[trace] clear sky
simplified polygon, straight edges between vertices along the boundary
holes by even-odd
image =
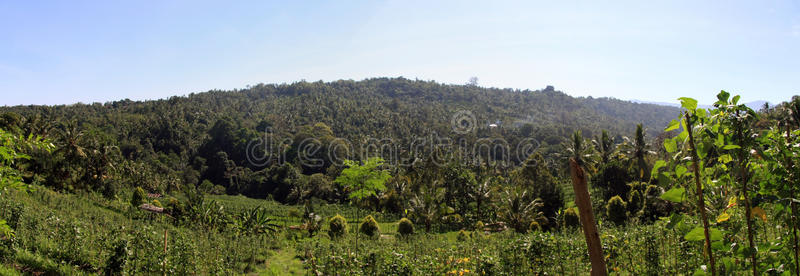
[[[679,96],[691,96],[710,104],[720,88],[742,96],[743,101],[764,100],[778,102],[800,93],[800,1],[639,1],[600,3],[605,1],[528,1],[512,2],[490,1],[340,1],[318,2],[284,1],[277,2],[199,1],[0,1],[0,105],[92,103],[129,98],[134,100],[155,99],[215,89],[241,88],[258,83],[290,83],[304,79],[308,81],[400,76],[449,83],[466,83],[471,76],[478,76],[480,86],[539,90],[549,84],[571,95],[672,102]]]

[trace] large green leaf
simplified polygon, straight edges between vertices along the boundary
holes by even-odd
[[[681,165],[677,165],[675,168],[675,174],[679,177],[684,175],[688,170],[685,166]]]
[[[686,130],[682,132],[675,138],[672,139],[678,139],[675,141],[680,141],[685,143],[685,142],[688,137],[688,130]]]
[[[669,221],[666,225],[667,230],[668,229],[672,229],[680,223],[684,218],[685,217],[681,214],[677,213],[674,213],[670,216]]]
[[[677,144],[675,140],[671,138],[669,138],[664,140],[664,145],[665,149],[668,153],[672,153],[676,151],[677,149]]]
[[[679,128],[680,127],[680,123],[678,120],[674,120],[674,118],[665,129],[664,132],[668,132]]]
[[[658,172],[658,170],[666,165],[666,162],[663,160],[657,160],[653,167],[651,171],[651,177],[657,176]]]
[[[723,102],[727,102],[729,98],[730,94],[727,92],[723,90],[721,90],[719,94],[717,96],[718,100]]]
[[[660,196],[660,198],[669,201],[679,203],[684,201],[685,193],[685,188],[681,187],[673,187],[673,188],[669,190]]]
[[[697,100],[690,98],[686,97],[682,97],[678,99],[681,101],[681,106],[686,109],[691,111],[695,111],[697,108]]]
[[[718,157],[718,162],[722,163],[720,164],[725,164],[730,162],[734,160],[732,158],[729,154],[725,154]]]
[[[690,241],[701,241],[705,240],[704,227],[695,227],[688,233],[684,237],[685,240]],[[711,241],[721,240],[723,236],[721,231],[715,228],[710,228],[710,237]]]
[[[725,150],[737,149],[741,148],[740,146],[736,145],[729,144],[731,145],[726,145],[722,148]]]

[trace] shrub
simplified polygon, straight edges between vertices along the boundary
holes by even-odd
[[[214,184],[210,181],[206,179],[207,180],[203,180],[197,189],[201,192],[204,193],[209,193],[213,190],[214,186]]]
[[[180,220],[184,218],[184,215],[186,215],[186,211],[183,204],[177,199],[173,197],[169,197],[167,200],[167,204],[165,207],[165,212],[173,217],[177,220]]]
[[[470,237],[468,232],[462,229],[463,230],[460,230],[457,236],[457,240],[460,241],[465,241],[469,239]]]
[[[542,229],[539,223],[535,221],[532,221],[529,225],[529,232],[538,232],[542,230]]]
[[[224,186],[220,185],[216,185],[211,189],[210,193],[214,195],[224,195],[226,192],[226,190]]]
[[[632,190],[628,198],[628,208],[631,215],[634,216],[639,212],[642,207],[643,203],[643,197],[642,197],[640,192],[636,190]]]
[[[336,239],[343,236],[347,233],[347,223],[345,218],[338,214],[329,220],[329,229],[328,234],[332,239]]]
[[[163,208],[163,205],[156,199],[155,198],[152,202],[152,206],[153,205],[157,207]]]
[[[645,191],[645,196],[648,198],[659,198],[662,193],[662,191],[660,187],[653,185],[648,185]]]
[[[654,221],[661,217],[669,215],[672,211],[672,205],[668,202],[659,198],[663,191],[660,187],[653,185],[649,185],[645,191],[644,204],[642,211],[642,216],[643,220],[648,221]]]
[[[104,269],[106,275],[121,275],[131,253],[129,249],[129,245],[128,241],[124,239],[120,239],[113,243],[113,253],[106,261],[106,266]]]
[[[402,235],[402,236],[406,236],[410,235],[414,233],[414,228],[413,224],[410,220],[406,218],[403,218],[399,220],[398,225],[398,233]]]
[[[368,217],[365,217],[361,224],[360,223],[359,231],[364,234],[368,236],[373,237],[379,234],[379,226],[376,220],[370,215],[366,216]]]
[[[144,201],[146,197],[146,193],[145,192],[141,187],[137,187],[134,191],[131,200],[131,205],[135,207],[137,207],[141,205]]]
[[[575,207],[571,208],[568,208],[564,210],[562,221],[563,219],[563,221],[562,225],[567,228],[577,227],[580,226],[580,221],[577,209]]]
[[[618,196],[613,196],[608,202],[606,206],[606,215],[609,220],[610,221],[618,225],[624,224],[627,219],[627,204],[622,198]]]
[[[483,233],[485,228],[485,224],[481,221],[477,221],[474,225],[474,231],[477,231]]]

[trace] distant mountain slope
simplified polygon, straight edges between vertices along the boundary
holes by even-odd
[[[213,91],[154,101],[121,101],[63,106],[21,106],[0,108],[0,127],[21,133],[45,136],[61,147],[72,150],[58,153],[61,157],[36,166],[57,168],[45,180],[49,186],[69,190],[86,186],[109,195],[115,194],[114,187],[144,187],[149,191],[176,191],[183,185],[210,192],[247,195],[261,199],[269,195],[283,202],[303,191],[294,189],[313,182],[319,187],[335,187],[329,181],[339,175],[337,163],[343,158],[363,159],[378,147],[384,158],[391,161],[443,158],[463,165],[483,163],[516,165],[527,159],[531,148],[540,151],[545,158],[556,158],[565,151],[561,145],[575,130],[581,130],[585,137],[599,136],[602,130],[608,130],[612,136],[633,134],[637,124],[641,123],[649,129],[648,138],[655,138],[668,122],[679,115],[679,108],[629,102],[606,98],[575,98],[550,87],[535,91],[487,88],[394,78],[376,78],[361,81],[301,82],[290,84],[261,84],[241,90]],[[559,162],[546,165],[554,173],[561,172]],[[108,172],[117,176],[113,180],[94,177]],[[269,136],[269,147],[256,142]],[[71,177],[73,171],[82,171],[81,178]],[[388,156],[382,142],[390,142]],[[263,158],[267,149],[275,159]]]
[[[773,104],[763,100],[754,101],[745,103],[744,104],[753,110],[757,111],[761,110],[764,106],[764,104],[769,104],[771,107]],[[652,104],[664,106],[680,107],[679,103],[656,102],[650,101],[646,101],[634,99],[630,102],[639,103]],[[702,105],[702,104],[698,107],[707,108],[714,108],[710,105]]]
[[[160,100],[143,102],[126,100],[90,105],[1,107],[0,111],[14,111],[25,116],[42,115],[56,120],[67,119],[109,130],[137,143],[149,142],[158,149],[159,145],[173,145],[165,148],[182,148],[174,143],[190,142],[195,145],[201,143],[206,132],[219,118],[230,118],[240,127],[253,130],[269,125],[276,133],[293,134],[302,126],[321,122],[330,126],[335,136],[351,139],[360,139],[365,137],[386,138],[406,138],[434,133],[444,136],[452,136],[452,118],[459,112],[467,111],[474,116],[479,137],[489,123],[499,123],[499,128],[510,131],[526,124],[533,125],[534,133],[526,133],[553,144],[580,128],[586,136],[598,135],[601,130],[608,130],[613,134],[630,135],[638,123],[644,124],[651,136],[656,136],[668,122],[679,114],[679,108],[649,104],[636,103],[608,98],[574,98],[551,87],[535,91],[487,88],[465,85],[449,85],[428,81],[411,80],[403,78],[374,78],[361,81],[342,80],[333,82],[299,82],[291,84],[260,84],[248,88],[228,91],[212,91]]]

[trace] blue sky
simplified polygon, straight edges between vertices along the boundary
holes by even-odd
[[[778,102],[800,93],[800,1],[761,1],[626,1],[613,3],[550,1],[380,1],[278,2],[258,1],[233,3],[194,1],[0,1],[0,105],[92,103],[129,98],[134,100],[155,99],[215,89],[231,89],[259,83],[290,83],[304,79],[309,81],[401,76],[450,83],[465,83],[472,76],[478,77],[481,86],[506,88],[537,89],[550,85],[571,95],[672,102],[679,96],[691,96],[709,104],[721,88],[742,96],[743,101],[762,100]]]

